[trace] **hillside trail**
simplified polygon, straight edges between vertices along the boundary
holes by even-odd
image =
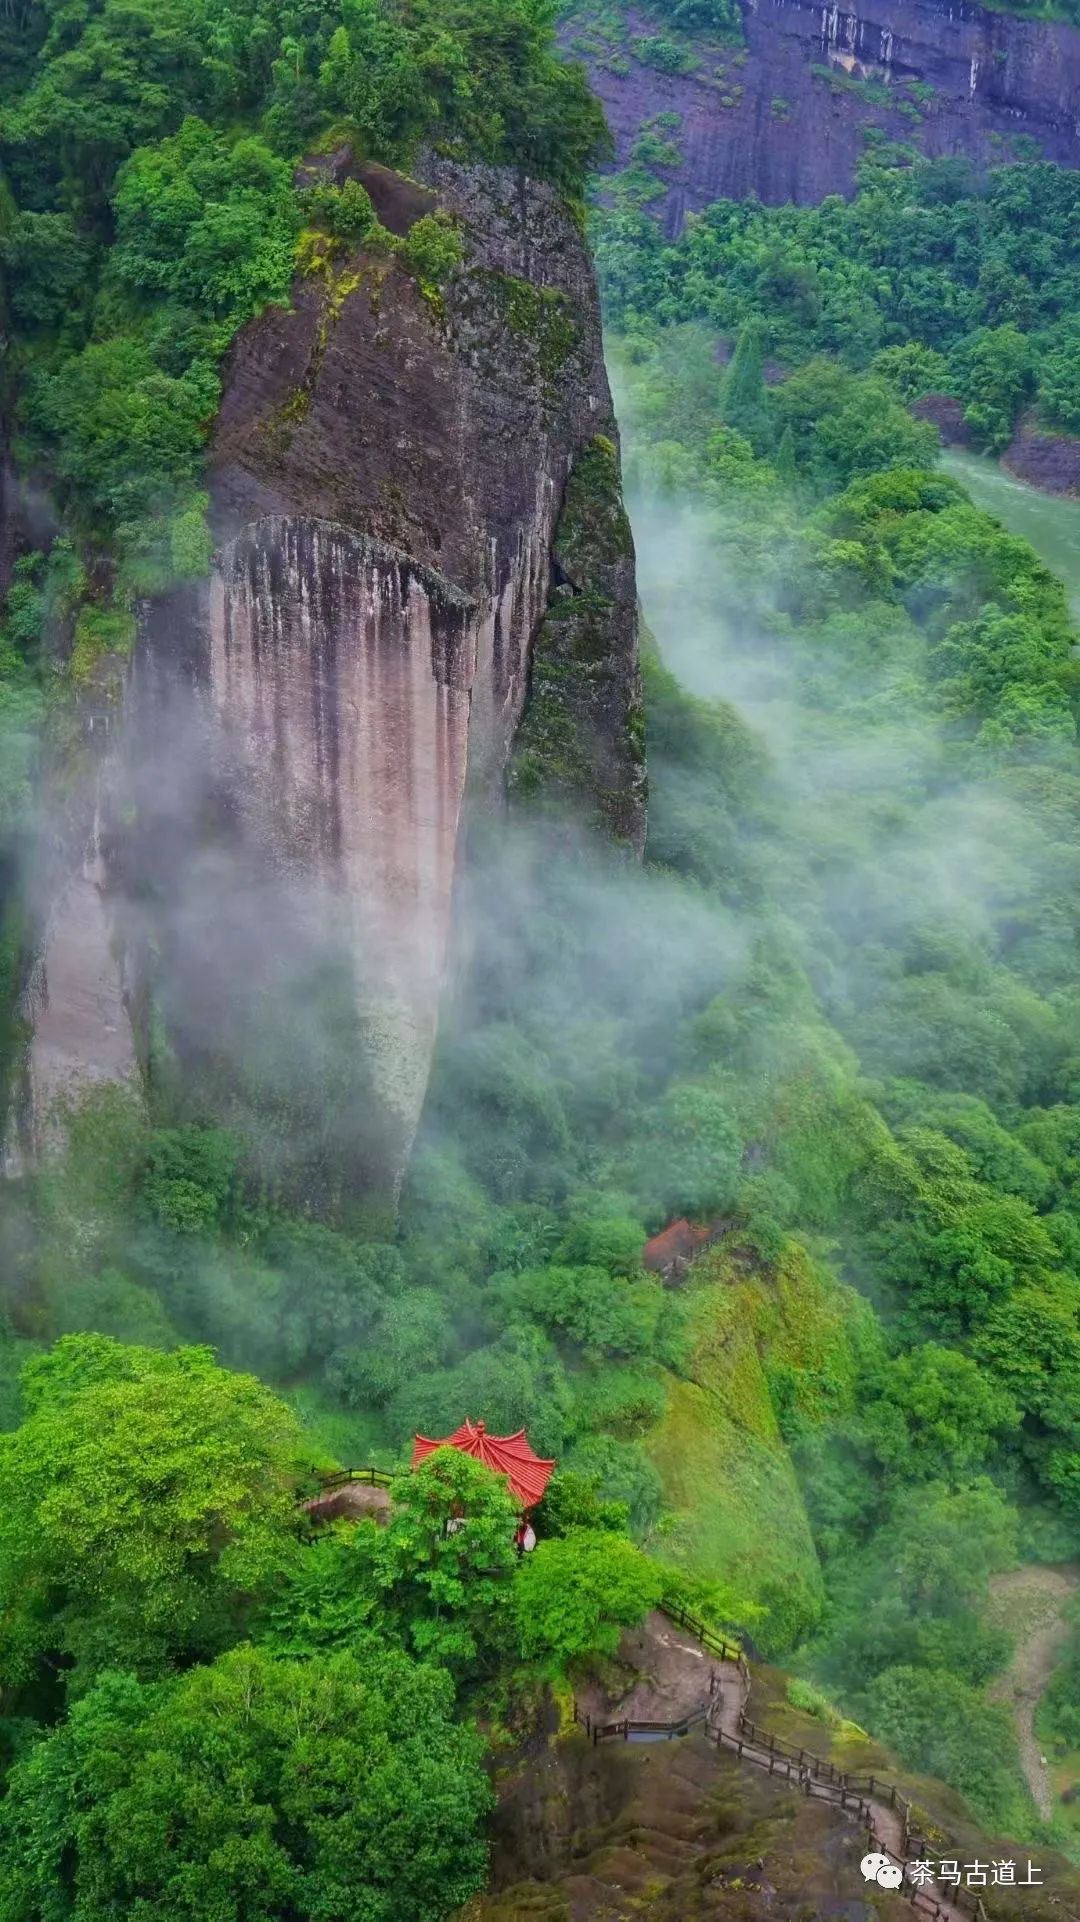
[[[1040,1816],[1049,1820],[1053,1815],[1054,1794],[1035,1727],[1038,1707],[1069,1629],[1068,1604],[1080,1588],[1080,1564],[1025,1566],[991,1578],[993,1616],[1005,1627],[1020,1625],[1010,1666],[990,1691],[992,1698],[1010,1708],[1015,1724],[1022,1767]]]
[[[619,1653],[638,1673],[632,1686],[615,1704],[597,1687],[581,1695],[581,1706],[596,1718],[672,1724],[707,1709],[709,1730],[722,1730],[729,1750],[736,1744],[740,1760],[771,1771],[772,1759],[767,1748],[745,1736],[742,1725],[750,1690],[750,1677],[736,1662],[712,1656],[689,1632],[676,1627],[661,1611],[653,1611],[640,1628],[625,1636]],[[907,1859],[903,1816],[887,1802],[867,1793],[866,1797],[880,1846],[902,1866]],[[972,1922],[971,1908],[950,1902],[938,1883],[932,1893],[905,1887],[904,1896],[937,1922]]]

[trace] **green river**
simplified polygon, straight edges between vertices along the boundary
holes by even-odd
[[[1012,532],[1027,539],[1055,574],[1064,581],[1074,617],[1080,622],[1080,499],[1045,494],[1012,476],[987,457],[945,449],[940,465],[964,485],[976,504],[993,514]]]

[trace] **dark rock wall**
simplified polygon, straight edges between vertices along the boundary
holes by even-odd
[[[814,203],[831,193],[850,194],[866,125],[882,127],[892,138],[910,141],[930,155],[964,154],[983,166],[1016,157],[1018,135],[1034,143],[1034,155],[1071,166],[1080,163],[1080,31],[1059,23],[1032,21],[953,0],[869,0],[865,9],[849,11],[803,0],[749,0],[744,7],[746,48],[706,54],[696,74],[664,74],[631,58],[626,75],[589,61],[592,83],[603,101],[616,141],[619,164],[625,164],[642,123],[658,113],[678,113],[682,126],[669,136],[683,151],[679,167],[658,170],[670,183],[664,212],[669,231],[676,231],[687,214],[718,198],[756,195],[766,203]],[[839,78],[876,82],[888,88],[891,104],[860,97],[857,88],[833,88],[811,69],[830,66]],[[656,19],[627,11],[630,35],[656,33]],[[935,91],[922,99],[904,93],[908,80]]]

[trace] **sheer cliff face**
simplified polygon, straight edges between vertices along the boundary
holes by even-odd
[[[620,48],[625,74],[582,51],[616,138],[618,165],[625,165],[642,124],[657,114],[678,114],[680,124],[668,135],[682,152],[679,165],[655,169],[670,184],[664,211],[669,232],[677,231],[685,216],[719,198],[742,199],[753,193],[766,203],[815,203],[831,193],[851,193],[867,126],[876,126],[932,155],[965,154],[982,166],[1024,156],[1080,165],[1080,31],[1060,23],[1027,20],[954,0],[873,0],[849,10],[804,0],[745,0],[745,49],[715,48],[692,74],[662,73],[633,59],[633,36],[657,33],[656,19],[626,9],[627,43]],[[573,24],[563,35],[573,45]]]
[[[214,440],[210,484],[216,555],[211,579],[146,609],[124,704],[122,806],[115,810],[108,878],[113,935],[140,1011],[140,1050],[152,1074],[171,1074],[211,1112],[261,1109],[303,1143],[301,1160],[339,1159],[345,1184],[392,1195],[403,1171],[424,1095],[447,951],[464,808],[499,804],[545,613],[560,515],[573,480],[614,437],[591,264],[571,217],[550,192],[503,175],[435,164],[425,186],[374,168],[361,171],[384,225],[399,233],[439,206],[460,222],[466,260],[442,294],[423,289],[402,261],[385,252],[355,255],[296,283],[293,308],[267,312],[234,345]],[[644,827],[632,548],[620,541],[618,553],[593,555],[603,586],[602,647],[563,678],[577,749],[575,802],[607,830],[640,849]],[[45,953],[40,1033],[56,1003],[56,962]],[[56,1080],[38,1048],[35,1095],[39,1111]],[[72,943],[54,915],[52,956]]]

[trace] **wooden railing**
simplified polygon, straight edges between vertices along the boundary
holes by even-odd
[[[745,1680],[749,1681],[749,1668],[744,1651],[737,1642],[712,1629],[674,1601],[665,1600],[660,1603],[660,1610],[671,1621],[694,1635],[709,1652],[736,1665]]]
[[[784,1743],[741,1714],[738,1735],[727,1731],[715,1719],[719,1677],[711,1679],[709,1706],[671,1723],[625,1718],[608,1722],[596,1722],[574,1702],[574,1720],[583,1727],[594,1746],[606,1740],[653,1741],[679,1738],[700,1729],[719,1747],[797,1786],[808,1798],[822,1800],[854,1816],[862,1826],[868,1847],[904,1868],[912,1836],[907,1813],[910,1806],[894,1785],[873,1776],[848,1776],[812,1752]],[[906,1899],[932,1922],[952,1922],[958,1908],[980,1922],[989,1922],[983,1902],[972,1890],[958,1886],[945,1905],[924,1887],[912,1885],[904,1889]],[[877,1829],[874,1803],[889,1805],[903,1815],[902,1852],[898,1854]]]
[[[318,1471],[316,1477],[322,1490],[327,1491],[353,1483],[374,1486],[387,1487],[391,1485],[395,1477],[394,1472],[371,1466],[340,1469],[333,1471]]]
[[[680,1719],[667,1722],[628,1718],[599,1723],[573,1703],[574,1718],[595,1746],[605,1740],[654,1741],[675,1739],[700,1730],[719,1747],[794,1785],[809,1798],[823,1800],[856,1817],[863,1829],[869,1847],[903,1868],[910,1859],[917,1859],[925,1845],[911,1827],[911,1805],[894,1784],[871,1774],[848,1773],[809,1750],[783,1741],[740,1711],[737,1734],[724,1729],[717,1718],[722,1680],[714,1670],[710,1677],[708,1705]],[[945,1904],[923,1886],[905,1887],[905,1898],[931,1922],[952,1922],[957,1910],[971,1915],[975,1922],[989,1922],[982,1899],[972,1890],[958,1886]],[[883,1805],[899,1813],[902,1823],[899,1854],[881,1834],[874,1816]],[[745,1671],[745,1657],[721,1636],[710,1636],[717,1645],[713,1652],[732,1650],[724,1656]],[[698,1634],[700,1627],[681,1611],[679,1615],[665,1607],[663,1612]]]
[[[944,1905],[924,1887],[912,1886],[904,1889],[905,1898],[913,1907],[932,1918],[932,1922],[952,1922],[953,1912],[957,1909],[970,1914],[979,1922],[988,1922],[987,1912],[981,1899],[971,1890],[961,1886],[950,1895],[948,1907]]]
[[[817,1777],[866,1794],[870,1799],[886,1804],[902,1816],[905,1847],[912,1834],[910,1821],[911,1805],[894,1784],[883,1780],[875,1775],[838,1770],[832,1763],[803,1748],[783,1741],[742,1714],[740,1718],[740,1727],[750,1741],[791,1759],[800,1766],[808,1766]]]
[[[691,1733],[694,1729],[707,1727],[709,1710],[702,1709],[678,1721],[669,1722],[641,1720],[626,1718],[610,1722],[596,1722],[587,1713],[580,1710],[575,1700],[574,1707],[574,1719],[586,1732],[594,1746],[604,1740],[619,1739],[626,1741],[674,1739]]]
[[[668,1722],[628,1718],[600,1723],[573,1703],[574,1721],[583,1727],[593,1745],[612,1739],[650,1741],[677,1739],[701,1729],[711,1741],[759,1767],[795,1783],[809,1797],[826,1800],[861,1819],[869,1845],[903,1867],[913,1843],[923,1846],[911,1827],[911,1805],[894,1785],[871,1774],[847,1773],[813,1752],[782,1740],[740,1712],[737,1735],[724,1730],[716,1718],[721,1682],[715,1670],[710,1675],[709,1704],[680,1719]],[[743,1680],[749,1683],[750,1671],[745,1652],[735,1640],[710,1627],[674,1600],[663,1600],[659,1609],[668,1619],[694,1636],[708,1652],[736,1667]],[[989,1922],[983,1902],[972,1890],[958,1887],[945,1906],[921,1886],[905,1889],[906,1900],[933,1922],[951,1922],[957,1908],[972,1915],[976,1922]],[[395,1473],[372,1465],[317,1473],[318,1484],[325,1492],[353,1483],[382,1487],[391,1486]],[[874,1820],[874,1803],[887,1805],[902,1816],[902,1853],[898,1857],[878,1833]]]

